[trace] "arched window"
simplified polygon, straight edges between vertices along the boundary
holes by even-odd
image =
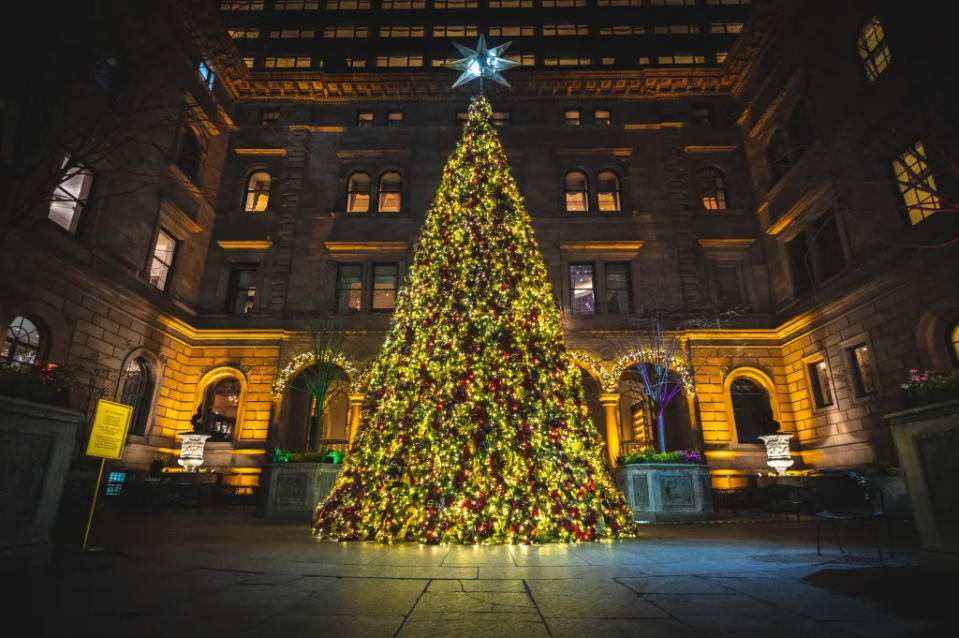
[[[241,396],[241,388],[240,383],[236,378],[226,377],[208,386],[205,393],[203,406],[204,424],[208,433],[212,435],[213,440],[232,440],[234,433]]]
[[[703,208],[707,210],[723,210],[727,208],[727,200],[724,173],[715,167],[709,167],[699,173],[699,186],[700,200]]]
[[[370,176],[362,172],[352,173],[348,180],[347,201],[347,212],[368,212],[370,203]]]
[[[950,336],[952,350],[953,360],[956,365],[959,365],[959,320],[953,324]]]
[[[620,182],[618,176],[614,173],[610,171],[602,171],[597,176],[597,186],[598,192],[597,197],[599,210],[603,212],[617,212],[621,210]]]
[[[402,179],[399,173],[393,172],[387,172],[382,175],[379,182],[378,207],[378,212],[399,212],[401,207],[401,193]]]
[[[578,211],[588,211],[588,179],[585,173],[578,171],[572,171],[566,174],[565,181],[565,188],[566,210],[571,212]]]
[[[177,155],[176,165],[185,176],[195,183],[196,183],[199,177],[199,171],[201,155],[201,147],[200,142],[195,132],[188,126],[184,128],[180,143],[179,151]]]
[[[266,211],[269,201],[271,186],[271,177],[269,173],[265,171],[255,171],[249,177],[246,185],[244,210],[248,212],[259,212]]]
[[[154,388],[154,375],[148,362],[142,357],[137,357],[130,360],[126,368],[124,382],[120,402],[133,407],[133,412],[129,434],[142,436],[145,432],[150,413],[151,404]]]
[[[41,354],[44,338],[42,331],[37,322],[25,316],[16,316],[9,326],[3,346],[2,359],[9,364],[20,365],[33,365],[37,360],[42,358]]]
[[[769,396],[764,388],[750,379],[744,377],[740,377],[733,380],[730,386],[730,390],[738,441],[740,443],[760,443],[758,436],[770,433],[774,430],[772,411]]]

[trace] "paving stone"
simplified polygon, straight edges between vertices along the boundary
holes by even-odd
[[[563,618],[548,618],[547,622],[552,638],[620,637],[625,638],[694,638],[702,635],[691,628],[673,619],[630,619],[584,618],[571,619]]]
[[[665,617],[666,613],[642,599],[631,590],[610,579],[566,579],[562,580],[531,580],[527,582],[534,601],[544,617],[574,617],[642,618]]]
[[[626,578],[617,578],[618,581],[638,594],[659,593],[675,594],[684,593],[729,593],[733,591],[726,588],[718,581],[695,576],[652,576],[650,577]]]
[[[549,636],[546,626],[538,614],[534,612],[524,613],[421,613],[416,611],[406,620],[397,638],[460,638],[471,636],[486,638],[545,638]]]
[[[526,592],[488,592],[482,591],[460,592],[432,592],[428,591],[419,598],[413,613],[434,612],[511,612],[535,610],[533,602]]]
[[[415,579],[393,579],[351,578],[337,580],[328,582],[325,587],[319,587],[290,607],[286,612],[293,614],[342,615],[404,615],[409,613],[419,596],[426,589],[427,581]]]

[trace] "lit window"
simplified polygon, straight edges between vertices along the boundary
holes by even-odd
[[[631,6],[635,7],[642,6],[642,0],[597,0],[597,7],[627,7]]]
[[[679,54],[666,56],[657,56],[657,63],[663,65],[674,65],[705,64],[705,56]]]
[[[369,210],[370,198],[370,176],[362,171],[351,175],[348,182],[347,203],[347,212],[366,212]]]
[[[263,125],[273,124],[278,122],[280,118],[280,110],[275,108],[265,108],[260,110],[259,114],[260,124]]]
[[[17,365],[34,365],[41,357],[42,333],[37,323],[30,318],[23,316],[16,316],[8,327],[0,358],[8,364]]]
[[[198,137],[191,127],[186,126],[183,130],[176,162],[177,168],[192,182],[197,183],[200,174],[201,146]]]
[[[310,68],[312,60],[309,56],[268,56],[264,58],[264,68],[269,69],[282,69],[305,68]],[[318,60],[318,66],[322,68],[322,60]]]
[[[434,0],[434,8],[439,9],[452,9],[475,8],[478,6],[477,0]]]
[[[596,310],[595,301],[594,276],[594,264],[569,264],[571,310],[573,314],[595,314]]]
[[[894,175],[903,203],[908,214],[910,223],[914,225],[939,211],[940,203],[937,193],[937,187],[931,170],[928,164],[925,150],[921,141],[917,141],[892,162]]]
[[[211,435],[213,440],[231,440],[235,429],[241,397],[241,386],[238,380],[232,377],[227,377],[209,385],[205,390],[203,404],[204,422],[207,432]]]
[[[317,10],[319,7],[319,1],[299,0],[275,0],[274,5],[274,10],[279,11]]]
[[[951,342],[954,360],[959,365],[959,321],[953,325],[949,338]]]
[[[696,4],[696,0],[650,0],[650,4],[656,6],[691,6]]]
[[[133,435],[142,436],[145,432],[150,413],[150,409],[155,385],[155,379],[150,365],[143,356],[130,359],[123,374],[123,386],[119,402],[133,407],[133,413],[130,426],[129,434]]]
[[[93,174],[81,165],[69,166],[70,158],[67,154],[62,165],[59,183],[56,187],[50,199],[48,218],[70,232],[76,232],[82,210],[86,204],[93,181]]]
[[[616,212],[621,211],[620,183],[617,175],[610,171],[602,171],[597,176],[597,201],[599,210],[603,212]]]
[[[337,273],[337,312],[342,314],[357,313],[361,310],[362,296],[362,264],[338,264]]]
[[[198,72],[208,89],[212,90],[215,78],[215,74],[206,63],[201,61],[196,68]]]
[[[396,68],[419,67],[423,67],[423,57],[420,55],[396,55],[392,56],[377,56],[376,67]]]
[[[886,70],[891,60],[891,52],[886,42],[883,28],[878,18],[873,15],[862,29],[857,40],[857,49],[862,60],[868,80],[873,81]]]
[[[513,53],[506,53],[503,58],[522,65],[529,66],[535,65],[535,55],[528,53],[519,53],[515,52]]]
[[[583,36],[588,35],[588,26],[585,24],[543,24],[543,36]]]
[[[424,37],[424,26],[387,26],[379,28],[379,36],[382,38],[420,38]]]
[[[338,38],[342,39],[361,38],[367,38],[369,34],[369,29],[365,26],[341,25],[337,26],[329,26],[324,28],[323,33],[323,38]]]
[[[329,10],[366,10],[370,9],[370,0],[327,0],[326,7]]]
[[[533,36],[535,32],[535,27],[531,26],[489,26],[489,33],[490,37],[510,37]]]
[[[166,289],[176,251],[177,243],[175,239],[165,231],[161,229],[158,233],[155,244],[149,272],[149,284],[162,291]]]
[[[244,65],[249,69],[253,69],[255,65],[255,57],[251,56],[244,56],[242,59]]]
[[[590,57],[583,57],[572,54],[562,54],[557,57],[555,56],[547,57],[543,59],[543,64],[546,66],[588,66],[592,63]]]
[[[542,8],[557,8],[580,7],[586,6],[586,0],[542,0]]]
[[[248,27],[237,28],[228,30],[230,37],[234,39],[254,39],[259,38],[259,29]]]
[[[420,9],[424,9],[426,5],[426,0],[382,0],[380,7],[383,9],[387,10]]]
[[[707,210],[725,210],[727,207],[727,200],[724,175],[719,169],[712,167],[708,167],[700,172],[698,176],[699,185],[700,200],[702,207]]]
[[[122,487],[126,479],[126,472],[109,472],[107,476],[106,486],[104,492],[105,496],[120,496],[122,492]],[[133,434],[132,430],[129,434]]]
[[[833,405],[833,396],[831,390],[829,370],[825,361],[821,360],[814,362],[808,363],[807,368],[808,376],[816,408],[825,408]]]
[[[874,394],[877,389],[876,379],[873,372],[872,357],[871,352],[866,344],[859,344],[847,349],[852,371],[853,383],[857,397],[862,397]]]
[[[728,52],[718,52],[714,55],[716,55],[716,62],[719,64],[723,64],[727,58],[728,56]]]
[[[581,113],[580,109],[576,108],[568,108],[564,110],[564,120],[565,124],[570,125],[581,125]]]
[[[220,2],[219,7],[221,11],[258,11],[264,9],[264,0],[225,0]]]
[[[631,308],[631,290],[630,263],[606,263],[605,268],[605,284],[607,307],[608,313],[629,313]]]
[[[348,68],[365,68],[367,62],[365,58],[349,58],[349,56],[346,60],[346,64]]]
[[[606,35],[621,36],[642,35],[646,34],[645,27],[638,25],[635,26],[619,25],[613,26],[604,26],[599,28],[599,35]]]
[[[357,115],[357,127],[372,127],[374,122],[374,116],[372,111],[359,111]]]
[[[710,33],[717,34],[736,34],[740,33],[743,27],[743,22],[729,22],[721,21],[719,22],[712,22],[710,25]]]
[[[615,64],[615,58],[613,57],[605,57],[601,58],[601,64],[605,66],[610,66]]]
[[[611,113],[609,109],[594,109],[594,123],[603,125],[607,125],[611,124]]]
[[[588,179],[585,173],[578,171],[570,171],[565,178],[565,193],[566,211],[573,212],[588,211]]]
[[[394,310],[398,281],[398,266],[395,264],[373,264],[372,312],[386,312]]]
[[[531,8],[533,5],[533,0],[489,0],[489,8]]]
[[[656,25],[653,30],[654,34],[660,35],[669,34],[667,35],[686,34],[698,34],[700,29],[698,24],[673,24],[671,25]]]
[[[247,212],[260,212],[266,210],[269,202],[271,183],[271,175],[265,171],[256,171],[249,176],[246,187],[244,209]]]
[[[258,264],[235,264],[231,266],[228,285],[227,304],[227,312],[237,315],[247,315],[253,310],[256,290],[256,280],[258,269]]]
[[[445,26],[440,25],[432,27],[432,37],[446,37],[450,38],[455,37],[474,37],[477,35],[478,31],[476,26],[465,26],[447,25]]]
[[[387,126],[391,127],[402,126],[404,118],[404,114],[403,111],[389,111],[387,114]]]
[[[379,182],[378,205],[378,212],[399,212],[401,207],[401,193],[402,179],[399,173],[393,172],[387,172],[382,175]]]

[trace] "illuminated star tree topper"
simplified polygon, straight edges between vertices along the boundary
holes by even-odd
[[[500,57],[510,45],[511,41],[492,48],[488,48],[484,37],[481,33],[475,49],[471,49],[458,43],[453,43],[464,57],[448,63],[449,67],[463,71],[451,88],[455,88],[476,78],[480,78],[480,91],[482,94],[482,81],[484,77],[503,85],[509,87],[509,84],[499,71],[510,69],[522,64]]]

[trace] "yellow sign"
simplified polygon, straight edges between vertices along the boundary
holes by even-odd
[[[121,458],[133,410],[132,406],[112,402],[100,399],[98,402],[94,420],[86,452],[87,456],[115,459]]]

